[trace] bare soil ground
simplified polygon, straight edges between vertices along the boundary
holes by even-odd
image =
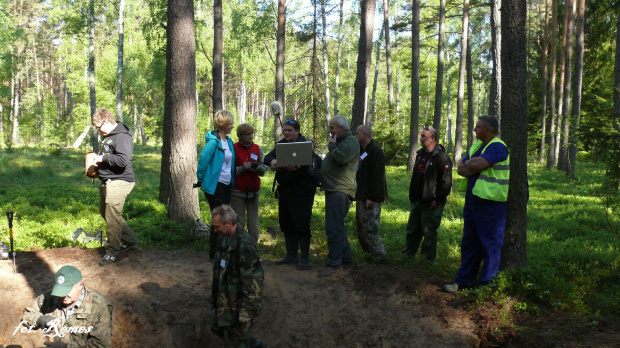
[[[613,329],[560,337],[550,336],[546,329],[554,324],[545,320],[528,327],[525,323],[529,318],[520,318],[508,311],[509,320],[496,316],[502,310],[492,305],[472,310],[461,300],[440,291],[441,279],[421,279],[410,272],[383,265],[368,265],[352,266],[323,277],[324,267],[316,265],[310,271],[300,272],[292,266],[277,266],[266,260],[263,311],[253,330],[255,336],[267,342],[271,347],[434,347],[517,346],[618,346],[620,336]],[[22,311],[37,295],[53,286],[53,275],[62,265],[71,264],[82,270],[86,284],[104,294],[114,304],[113,323],[113,347],[219,347],[223,344],[210,330],[210,294],[212,270],[206,254],[132,250],[122,255],[116,263],[107,267],[98,266],[103,251],[95,249],[61,248],[38,251],[17,253],[17,273],[13,272],[12,261],[0,261],[0,335],[6,347],[42,347],[44,342],[40,331],[33,333],[13,333],[20,320]],[[517,329],[515,323],[525,325]]]

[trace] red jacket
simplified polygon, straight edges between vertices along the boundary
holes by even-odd
[[[234,143],[235,155],[235,167],[239,166],[243,166],[244,162],[249,161],[253,163],[259,163],[260,159],[260,152],[258,144],[253,144],[247,147],[240,142]],[[260,177],[255,173],[246,171],[235,177],[235,190],[246,192],[256,192],[260,190]],[[256,159],[252,159],[252,154],[254,154]]]

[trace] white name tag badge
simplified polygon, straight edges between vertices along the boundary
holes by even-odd
[[[258,157],[257,155],[252,153],[250,156],[251,159],[256,161],[257,159],[258,161]]]
[[[361,160],[364,160],[367,156],[367,152],[364,152],[360,157]]]
[[[226,264],[226,260],[222,259],[221,258],[220,265],[222,268],[225,268]]]

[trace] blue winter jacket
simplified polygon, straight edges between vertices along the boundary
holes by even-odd
[[[197,181],[201,184],[201,188],[205,193],[214,194],[219,178],[224,159],[224,150],[222,147],[218,131],[214,130],[207,133],[205,137],[206,144],[202,150],[198,163],[197,172]],[[232,140],[227,135],[227,142],[232,155],[233,161],[231,165],[231,184],[234,188],[234,168],[235,170],[234,161],[235,155]]]

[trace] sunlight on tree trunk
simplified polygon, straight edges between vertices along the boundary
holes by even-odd
[[[416,158],[416,152],[418,148],[419,108],[420,86],[420,76],[419,72],[420,60],[420,0],[412,0],[412,36],[411,53],[412,57],[411,62],[411,103],[409,142],[407,169],[408,171],[412,171]]]
[[[168,20],[166,30],[167,41],[166,52],[166,71],[164,121],[159,200],[168,206],[168,218],[180,222],[196,221],[199,217],[198,192],[192,186],[196,179],[197,154],[196,147],[196,101],[195,97],[196,83],[194,4],[192,0],[168,0]]]
[[[527,80],[526,35],[526,3],[521,0],[502,0],[502,12],[501,27],[502,35],[501,70],[502,74],[501,81],[502,138],[510,150],[510,169],[509,192],[506,213],[506,224],[500,269],[510,269],[523,268],[527,266],[527,206],[529,195],[527,176]]]
[[[352,111],[351,129],[355,130],[359,125],[363,124],[367,113],[368,83],[370,68],[372,61],[372,44],[374,23],[375,7],[375,0],[361,0],[361,12],[360,33],[358,47],[358,57],[356,77],[354,85],[355,89]]]

